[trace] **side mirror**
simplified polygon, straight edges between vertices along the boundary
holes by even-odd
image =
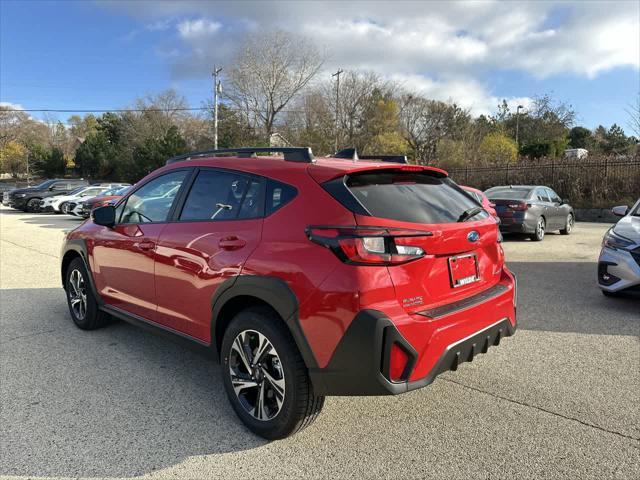
[[[115,213],[116,211],[114,207],[110,205],[99,207],[92,211],[93,222],[98,225],[105,226],[110,228],[115,225]]]
[[[628,212],[628,206],[624,205],[622,206],[616,206],[612,208],[612,213],[617,216],[622,217],[624,217]]]

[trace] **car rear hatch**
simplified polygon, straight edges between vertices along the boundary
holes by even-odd
[[[386,266],[393,282],[398,302],[409,314],[457,301],[477,294],[496,284],[500,279],[503,260],[502,251],[498,243],[498,232],[495,220],[472,200],[442,171],[414,166],[400,166],[350,172],[322,183],[323,187],[335,198],[354,213],[357,235],[365,239],[361,250],[387,259]],[[353,263],[358,263],[364,255],[359,255]]]

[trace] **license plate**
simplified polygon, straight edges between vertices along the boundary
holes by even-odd
[[[453,256],[448,259],[451,284],[453,288],[455,288],[470,284],[479,280],[478,261],[475,253]]]

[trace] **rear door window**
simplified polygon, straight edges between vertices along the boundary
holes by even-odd
[[[213,220],[217,221],[256,218],[260,217],[262,212],[261,201],[261,184],[257,179],[235,172],[226,172],[214,170],[201,170],[194,182],[185,201],[180,217],[184,221],[198,221]]]
[[[537,188],[535,191],[535,196],[537,200],[544,202],[550,202],[547,191],[545,188]]]
[[[546,191],[551,202],[557,203],[561,203],[561,199],[560,198],[553,190],[549,188],[545,188]]]
[[[454,182],[447,178],[439,178],[427,173],[393,171],[389,172],[369,172],[356,174],[348,176],[345,185],[371,216],[407,222],[432,224],[457,222],[465,211],[477,207],[477,203],[467,196]],[[479,220],[488,216],[486,212],[482,211],[473,218]]]

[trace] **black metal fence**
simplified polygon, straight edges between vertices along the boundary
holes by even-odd
[[[584,208],[608,208],[617,204],[631,204],[640,198],[640,158],[616,159],[601,157],[600,158],[576,160],[562,160],[525,161],[515,165],[459,168],[449,170],[450,177],[458,183],[485,190],[496,185],[545,185],[551,187],[563,198],[569,199],[573,206]]]

